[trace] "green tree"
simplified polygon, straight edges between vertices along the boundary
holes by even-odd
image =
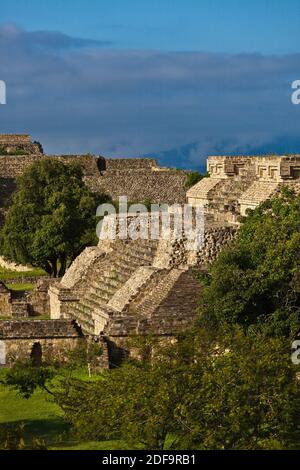
[[[185,184],[186,189],[187,188],[189,188],[193,186],[199,182],[202,178],[206,176],[207,175],[202,175],[201,173],[197,171],[194,171],[189,173],[188,172]]]
[[[17,179],[17,190],[13,197],[13,202],[7,213],[4,227],[1,234],[1,251],[4,256],[17,262],[43,268],[46,272],[55,277],[64,275],[68,260],[72,261],[82,250],[85,246],[96,243],[96,236],[95,229],[96,225],[95,212],[98,201],[84,183],[82,170],[80,164],[66,164],[54,159],[45,158],[34,163]]]
[[[103,373],[101,379],[96,382],[87,382],[76,379],[66,380],[56,395],[57,402],[64,411],[67,421],[71,423],[77,438],[82,439],[104,440],[111,439],[123,439],[134,447],[143,445],[146,449],[164,449],[168,436],[176,435],[177,424],[174,420],[174,411],[184,384],[182,374],[186,370],[178,365],[175,375],[169,361],[162,359],[152,363],[148,361],[131,361],[121,367]]]
[[[32,359],[27,361],[17,361],[12,368],[8,370],[2,383],[12,389],[18,392],[23,398],[27,399],[31,397],[32,395],[38,388],[43,390],[52,395],[55,393],[51,389],[53,380],[57,375],[59,371],[58,364],[49,364],[43,363],[39,366],[34,365]]]
[[[92,372],[99,373],[99,361],[100,357],[103,353],[103,348],[99,343],[92,341],[84,342],[68,352],[67,351],[64,364],[57,361],[46,362],[44,361],[37,365],[33,359],[23,360],[16,361],[12,367],[7,370],[3,380],[0,382],[19,393],[22,397],[27,399],[31,397],[34,392],[38,389],[42,390],[53,396],[55,395],[57,386],[61,380],[69,380],[76,372],[85,373],[89,372],[90,377]]]
[[[228,248],[223,250],[211,268],[200,301],[200,308],[201,324],[213,329],[225,325],[233,325],[237,323],[247,329],[255,327],[264,330],[266,334],[279,336],[284,335],[293,336],[297,334],[300,328],[300,248],[300,197],[289,191],[285,190],[275,198],[265,202],[249,214],[244,221],[236,239]]]
[[[299,420],[300,390],[296,375],[296,368],[292,363],[290,357],[290,343],[285,339],[247,335],[238,328],[233,333],[210,339],[203,344],[203,333],[198,333],[196,361],[186,376],[186,391],[175,410],[175,416],[183,425],[179,431],[181,447],[191,449],[219,450],[230,449],[287,449],[299,445]]]
[[[290,344],[286,339],[268,338],[262,335],[247,335],[239,328],[220,337],[202,329],[168,347],[160,347],[155,360],[130,361],[119,368],[106,372],[98,382],[91,382],[73,379],[65,382],[56,395],[56,400],[65,412],[67,421],[71,423],[77,438],[102,440],[111,439],[122,439],[135,446],[143,445],[146,449],[162,449],[168,447],[190,449],[270,449],[291,448],[299,442],[300,389],[296,377],[296,368],[290,360]]]

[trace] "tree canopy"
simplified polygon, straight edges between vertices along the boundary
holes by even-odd
[[[56,395],[56,400],[65,412],[66,418],[72,425],[77,438],[102,440],[111,439],[123,439],[133,446],[143,446],[147,449],[181,448],[186,449],[271,449],[291,448],[299,438],[299,419],[300,391],[295,376],[296,368],[290,360],[289,344],[284,339],[247,336],[242,330],[237,329],[229,334],[218,337],[211,335],[205,330],[198,330],[196,336],[190,336],[169,347],[160,346],[159,353],[155,360],[129,361],[121,367],[107,372],[97,382],[86,382],[76,379],[66,381]]]
[[[46,272],[55,277],[63,275],[68,261],[72,261],[82,250],[85,246],[96,243],[96,223],[95,212],[98,201],[95,195],[88,189],[83,180],[83,173],[80,165],[74,163],[66,164],[54,159],[44,158],[33,163],[17,180],[17,190],[13,197],[12,204],[7,213],[4,227],[1,233],[1,253],[6,257],[18,263],[27,264],[45,269]]]
[[[237,237],[228,247],[221,252],[218,258],[213,264],[206,279],[207,284],[203,291],[200,301],[200,308],[201,324],[211,328],[238,324],[247,329],[259,328],[264,330],[266,334],[277,335],[295,336],[300,329],[300,196],[288,190],[283,190],[278,196],[265,202],[249,214],[243,222]]]

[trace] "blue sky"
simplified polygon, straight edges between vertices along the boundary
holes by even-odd
[[[114,47],[129,48],[186,51],[203,50],[213,52],[224,52],[237,53],[241,52],[280,53],[299,52],[300,0],[150,0],[1,0],[1,22],[6,23],[14,22],[30,30],[60,31],[72,36],[110,41],[114,43]]]
[[[7,104],[0,107],[0,132],[28,132],[43,143],[47,153],[72,153],[89,152],[113,156],[158,155],[162,163],[188,167],[202,167],[207,155],[219,153],[300,152],[300,106],[291,105],[291,82],[300,78],[300,0],[45,0],[0,0],[0,79],[7,82]]]

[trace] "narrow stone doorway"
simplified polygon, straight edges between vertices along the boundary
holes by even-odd
[[[40,343],[38,342],[37,342],[33,344],[30,357],[34,366],[40,366],[42,362],[42,348]]]

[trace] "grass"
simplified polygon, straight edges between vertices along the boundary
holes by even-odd
[[[29,283],[19,283],[9,284],[10,283],[6,284],[6,287],[14,291],[30,291],[34,289],[35,288],[35,284]]]
[[[26,271],[21,271],[23,272],[18,271],[10,270],[3,267],[0,267],[0,280],[3,280],[12,278],[33,277],[46,276],[47,274],[43,269],[39,268],[33,268],[32,270]]]
[[[51,318],[50,313],[48,314],[33,316],[31,316],[29,317],[30,321],[43,320],[51,320]]]
[[[131,448],[123,441],[109,441],[93,442],[95,441],[81,442],[75,441],[70,435],[70,430],[69,425],[65,422],[62,411],[52,400],[46,392],[40,391],[36,391],[28,400],[23,398],[14,391],[6,387],[0,383],[0,425],[7,424],[20,425],[18,424],[25,423],[25,442],[29,443],[34,436],[45,440],[48,448],[52,450],[126,450]],[[5,368],[0,371],[0,382],[5,374]]]

